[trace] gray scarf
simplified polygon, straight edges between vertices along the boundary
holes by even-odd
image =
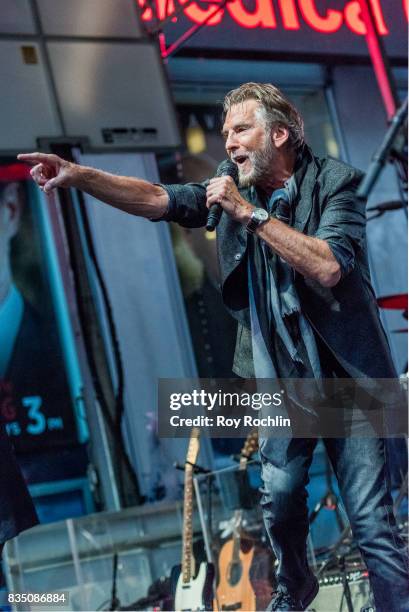
[[[268,378],[287,377],[294,363],[304,366],[298,371],[305,372],[305,377],[321,378],[322,374],[317,347],[312,328],[303,314],[294,282],[294,270],[281,258],[272,252],[263,241],[255,239],[254,250],[259,249],[258,253],[253,252],[248,259],[249,302],[252,331],[252,342],[254,365],[256,378]],[[297,187],[294,177],[290,177],[284,188],[274,191],[267,204],[267,209],[270,214],[288,225],[292,225],[293,211],[293,203],[297,194]],[[279,356],[271,354],[273,346],[269,341],[273,333],[277,333],[285,350]],[[282,362],[286,359],[291,361],[288,365]]]

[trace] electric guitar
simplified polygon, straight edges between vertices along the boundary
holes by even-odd
[[[244,511],[240,509],[235,511],[233,519],[233,535],[222,547],[219,554],[219,583],[216,590],[216,597],[214,601],[214,610],[233,610],[252,611],[256,610],[256,597],[250,581],[250,569],[254,554],[254,546],[251,540],[243,537],[241,526]],[[258,433],[256,431],[249,434],[241,453],[239,470],[246,470],[248,460],[258,447]]]
[[[183,526],[182,564],[174,568],[171,575],[174,597],[174,610],[178,612],[187,611],[197,611],[212,610],[214,568],[211,563],[201,562],[197,575],[195,577],[195,560],[193,554],[193,467],[196,462],[199,451],[199,429],[193,427],[189,444],[185,466],[184,491]]]

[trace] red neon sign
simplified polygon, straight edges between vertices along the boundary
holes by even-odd
[[[213,4],[209,5],[207,9],[203,9],[195,2],[190,2],[183,12],[190,20],[197,24],[200,24],[206,21],[207,18],[215,11],[215,7]],[[221,22],[223,15],[223,11],[217,11],[215,15],[208,20],[206,25],[213,26],[218,24]],[[186,4],[187,0],[179,0],[181,5]]]
[[[345,20],[350,29],[355,33],[361,35],[366,35],[367,33],[365,24],[363,19],[359,0],[349,2],[345,9]],[[379,0],[371,0],[372,10],[379,35],[386,35],[390,33],[385,23]]]
[[[332,33],[338,31],[343,22],[343,16],[342,11],[328,8],[324,16],[321,15],[316,8],[314,0],[299,0],[299,5],[303,18],[310,27],[319,32],[326,33]]]
[[[271,0],[256,0],[256,9],[252,12],[248,11],[243,5],[241,1],[234,0],[231,2],[227,3],[228,11],[236,23],[243,27],[248,28],[262,27],[265,28],[276,28],[277,24]]]
[[[280,24],[286,30],[302,30],[302,20],[311,28],[320,33],[328,34],[336,32],[344,25],[356,35],[366,35],[366,26],[362,18],[359,0],[349,0],[341,10],[329,7],[324,10],[317,8],[315,0],[277,0],[278,8],[278,15],[272,0],[255,0],[255,8],[250,11],[244,4],[242,0],[230,0],[223,8],[208,19],[215,7],[215,3],[209,4],[207,9],[205,2],[188,2],[188,0],[155,0],[155,15],[160,21],[172,15],[176,7],[177,2],[182,6],[187,3],[182,13],[195,24],[202,24],[207,20],[206,26],[215,26],[221,23],[226,11],[240,27],[251,29],[258,28],[276,29]],[[385,21],[380,0],[370,0],[377,29],[380,35],[388,35],[389,31]],[[145,6],[147,0],[137,0],[142,9],[142,20],[147,22],[153,19],[152,9]],[[409,0],[401,0],[404,11],[409,21]]]

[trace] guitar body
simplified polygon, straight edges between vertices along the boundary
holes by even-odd
[[[214,570],[213,564],[204,562],[200,564],[197,576],[184,583],[180,565],[173,568],[171,576],[172,588],[174,595],[174,609],[176,612],[191,611],[199,611],[212,610]]]
[[[246,553],[240,549],[238,561],[233,561],[233,551],[234,543],[232,538],[224,544],[219,554],[219,583],[217,589],[217,598],[214,603],[214,610],[231,610],[256,611],[256,597],[251,584],[249,576],[250,569],[254,554],[254,548],[252,545]]]
[[[232,522],[232,538],[223,545],[219,554],[219,581],[216,591],[216,597],[214,601],[214,609],[219,611],[228,610],[232,611],[239,610],[250,612],[256,611],[256,597],[250,579],[250,569],[254,554],[254,546],[250,540],[241,533],[242,516],[243,510],[239,508],[235,510]],[[246,469],[248,460],[258,447],[258,434],[256,429],[248,435],[241,453],[239,472],[243,473]]]

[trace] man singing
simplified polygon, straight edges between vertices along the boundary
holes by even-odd
[[[75,187],[121,210],[156,221],[174,221],[185,227],[205,226],[209,207],[218,202],[224,209],[217,232],[223,302],[239,324],[233,370],[241,377],[324,378],[387,378],[396,376],[371,285],[366,254],[364,205],[354,195],[362,173],[336,160],[315,158],[304,140],[302,117],[280,91],[270,84],[247,83],[228,93],[224,102],[224,136],[227,155],[238,167],[239,189],[229,176],[213,178],[204,184],[158,185],[129,177],[120,177],[68,162],[54,155],[36,153],[18,156],[33,165],[32,176],[46,194],[56,187]],[[324,438],[324,443],[336,475],[354,535],[367,566],[378,612],[409,610],[407,567],[403,544],[398,536],[386,474],[384,442],[380,438]],[[260,446],[263,486],[262,506],[266,528],[278,562],[278,586],[268,610],[305,610],[317,594],[319,585],[307,565],[306,548],[308,521],[306,485],[316,438],[267,438]]]

